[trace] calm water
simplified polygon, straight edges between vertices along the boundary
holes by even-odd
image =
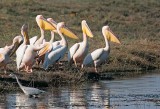
[[[151,75],[146,75],[139,77],[120,80],[107,81],[91,82],[86,83],[83,85],[81,85],[73,87],[63,87],[47,89],[49,93],[39,98],[29,98],[22,93],[10,93],[6,95],[5,95],[4,99],[0,99],[0,109],[32,109],[160,109],[160,74],[149,74]]]

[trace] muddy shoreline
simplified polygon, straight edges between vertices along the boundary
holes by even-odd
[[[43,89],[50,87],[58,87],[66,85],[71,85],[69,86],[83,84],[84,82],[91,81],[108,80],[112,80],[128,78],[138,77],[146,74],[150,74],[156,70],[158,70],[159,69],[155,69],[153,70],[142,70],[134,71],[136,70],[117,71],[101,72],[99,74],[92,72],[67,72],[61,71],[57,72],[46,72],[44,73],[43,71],[38,73],[36,72],[32,74],[27,74],[23,72],[19,73],[15,73],[18,77],[20,81],[23,85],[28,86],[35,87]],[[13,71],[11,72],[6,73],[8,74],[1,73],[0,80],[0,93],[7,93],[11,91],[16,91],[20,90],[20,89],[15,79],[8,76],[10,73],[14,73]]]

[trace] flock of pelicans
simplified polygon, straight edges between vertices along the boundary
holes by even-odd
[[[91,53],[88,53],[89,44],[88,43],[87,36],[92,37],[93,37],[93,35],[86,21],[84,19],[81,23],[83,36],[83,41],[75,44],[73,46],[68,50],[68,46],[67,39],[66,41],[65,36],[67,36],[74,39],[78,39],[78,37],[69,29],[67,27],[64,22],[57,23],[51,18],[46,19],[41,15],[37,15],[36,17],[36,21],[40,29],[41,35],[40,37],[36,36],[33,37],[29,39],[28,32],[28,26],[24,24],[21,29],[21,32],[22,36],[17,36],[13,39],[13,43],[9,46],[6,46],[2,48],[0,48],[0,66],[4,67],[4,71],[6,72],[7,67],[6,67],[9,62],[10,62],[10,58],[16,51],[16,60],[17,70],[20,71],[22,70],[27,72],[30,73],[32,72],[32,66],[33,66],[35,62],[39,64],[42,63],[43,65],[43,69],[47,70],[48,68],[63,59],[64,55],[68,51],[68,62],[70,66],[74,63],[77,68],[78,63],[82,68],[90,66],[94,66],[95,72],[98,72],[97,67],[106,60],[108,59],[110,48],[109,41],[120,43],[118,39],[113,33],[109,27],[110,26],[103,26],[102,29],[102,33],[104,37],[106,46],[102,48],[97,49]],[[44,32],[46,30],[50,30],[51,32],[51,38],[49,42],[45,41],[45,37]],[[61,39],[62,40],[56,41],[54,41],[54,35],[55,33],[59,35]]]
[[[103,26],[102,29],[102,33],[104,37],[106,46],[103,48],[96,49],[96,50],[88,54],[88,50],[89,46],[87,36],[92,37],[93,37],[93,35],[86,21],[84,19],[81,23],[83,36],[83,41],[75,44],[68,50],[68,45],[67,40],[64,38],[67,36],[74,39],[78,39],[78,37],[68,28],[67,27],[64,22],[57,23],[51,18],[46,19],[41,15],[37,15],[36,17],[36,21],[40,29],[41,35],[40,37],[35,36],[29,39],[28,32],[28,25],[24,24],[21,29],[21,36],[16,36],[13,40],[12,44],[10,46],[6,46],[2,48],[0,48],[0,66],[4,67],[4,69],[5,73],[7,69],[6,65],[10,62],[10,58],[16,51],[16,60],[17,70],[20,71],[22,70],[27,72],[30,73],[32,72],[32,68],[35,63],[42,64],[44,70],[45,69],[46,70],[51,66],[63,59],[64,55],[68,51],[68,62],[70,66],[74,63],[77,68],[79,64],[81,68],[91,66],[95,67],[94,68],[95,72],[98,72],[97,67],[108,59],[109,55],[110,48],[109,41],[120,43],[118,39],[113,33],[109,27],[110,26]],[[49,42],[45,41],[45,38],[44,31],[47,30],[51,31],[51,38]],[[61,39],[62,40],[56,41],[54,41],[54,35],[55,33],[59,35]],[[25,92],[26,89],[21,89]],[[16,79],[19,79],[16,77],[15,75]],[[18,86],[22,87],[21,85]]]

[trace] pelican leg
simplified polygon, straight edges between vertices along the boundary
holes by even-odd
[[[20,63],[22,64],[20,65],[18,71],[23,70],[27,69],[26,68],[25,64],[24,63]]]
[[[81,69],[85,68],[84,67],[83,63],[82,65],[81,63]]]
[[[94,61],[94,69],[96,73],[98,73],[97,68],[97,63],[98,62]]]
[[[24,71],[27,72],[28,72],[28,66],[25,65]]]
[[[77,64],[75,59],[73,59],[75,65],[77,68]]]
[[[4,72],[6,75],[7,71],[7,67],[8,66],[4,65]]]
[[[98,73],[96,66],[95,68],[95,72]]]
[[[32,65],[28,65],[30,66],[27,66],[27,73],[32,73]]]

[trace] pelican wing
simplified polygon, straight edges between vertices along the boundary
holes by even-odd
[[[40,56],[41,56],[47,53],[48,51],[49,53],[52,49],[53,48],[51,43],[47,42],[43,45],[46,45],[42,48],[41,49],[38,54]]]
[[[46,47],[48,45],[46,44],[40,44],[39,46],[33,45],[29,45],[32,46],[34,51],[39,51]]]
[[[16,54],[16,58],[17,68],[19,71],[19,67],[21,63],[25,52],[27,48],[27,45],[22,45],[17,49]]]
[[[66,46],[62,46],[60,45],[55,48],[50,52],[46,54],[44,62],[43,67],[45,70],[48,69],[49,66],[56,63],[57,61],[61,60],[64,56],[67,50],[67,47]]]
[[[30,43],[30,45],[34,45],[38,38],[38,36],[35,36],[29,39]]]
[[[98,60],[103,53],[104,49],[103,51],[103,48],[99,48],[101,49],[98,49],[94,51],[93,52],[88,54],[85,58],[83,62],[83,65],[86,66],[92,64],[93,64],[94,61]]]
[[[70,62],[73,57],[73,56],[76,52],[80,46],[80,45],[81,44],[77,43],[75,44],[69,49],[68,56],[68,62]]]
[[[60,42],[62,41],[56,41],[52,43],[53,50],[55,48],[59,45],[60,45]]]

